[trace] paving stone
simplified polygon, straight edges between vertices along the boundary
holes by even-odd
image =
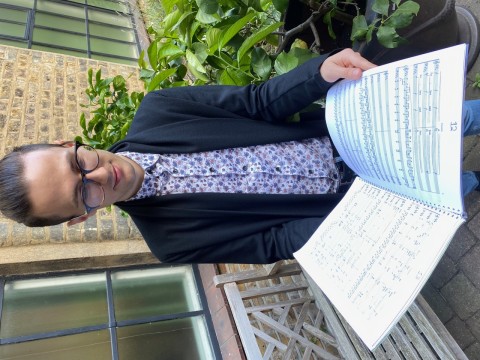
[[[466,225],[462,225],[457,231],[448,248],[446,252],[449,257],[456,263],[458,262],[463,255],[468,252],[473,245],[477,242],[477,238],[474,235],[468,228]]]
[[[475,214],[467,224],[467,226],[471,232],[475,235],[477,239],[480,238],[480,213]],[[479,201],[480,203],[480,198]]]
[[[444,255],[439,262],[432,274],[429,281],[431,285],[433,285],[436,289],[440,289],[451,279],[458,273],[458,266],[450,259],[448,255]]]
[[[427,283],[421,291],[422,296],[423,296],[435,313],[444,324],[451,319],[454,315],[453,311],[445,299],[438,290],[433,287],[430,283]]]
[[[465,349],[476,341],[476,339],[470,330],[466,325],[464,321],[462,321],[459,317],[455,316],[449,321],[445,325],[447,329],[452,335],[458,344],[462,349]]]
[[[441,293],[457,315],[463,320],[467,319],[477,312],[480,308],[480,292],[469,280],[463,273],[459,273],[441,289]]]
[[[469,251],[460,262],[460,268],[463,272],[476,287],[480,290],[480,265],[479,261],[480,257],[480,244],[478,244]]]
[[[475,343],[471,344],[468,348],[464,349],[464,352],[466,356],[467,356],[469,360],[480,360],[480,342],[476,341]]]
[[[466,321],[466,323],[469,328],[474,336],[480,341],[480,311],[476,313]]]

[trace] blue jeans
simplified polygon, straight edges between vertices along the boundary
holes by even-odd
[[[478,100],[468,100],[464,101],[463,114],[464,136],[475,135],[480,134],[480,99]],[[479,182],[475,175],[472,171],[464,171],[462,174],[462,191],[464,196],[474,190],[479,184]]]

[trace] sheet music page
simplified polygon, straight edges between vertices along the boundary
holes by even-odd
[[[342,81],[331,88],[327,95],[326,110],[327,125],[334,144],[343,160],[362,178],[382,187],[439,206],[452,209],[459,214],[465,213],[461,188],[462,134],[462,110],[464,91],[466,44],[452,47],[388,64],[366,71],[359,81]]]
[[[374,348],[396,323],[408,308],[418,294],[441,257],[459,226],[464,222],[462,217],[446,213],[394,194],[369,184],[357,178],[343,199],[302,248],[294,254],[295,258],[313,279],[370,349]]]

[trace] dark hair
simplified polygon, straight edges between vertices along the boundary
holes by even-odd
[[[63,146],[55,144],[33,144],[16,147],[0,161],[0,212],[6,217],[17,222],[25,224],[26,226],[35,227],[56,225],[62,223],[71,219],[71,217],[65,218],[58,217],[52,218],[44,218],[32,215],[32,208],[27,188],[24,177],[24,165],[23,156],[28,153],[35,151],[48,149],[54,147]]]

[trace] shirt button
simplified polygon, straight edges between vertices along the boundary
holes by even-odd
[[[277,172],[280,172],[281,170],[280,166],[276,166],[275,169]]]
[[[338,175],[339,174],[335,173],[334,172],[333,177],[335,180],[338,179]]]
[[[209,168],[210,173],[211,172],[215,172],[215,170],[212,166],[211,168]]]
[[[309,169],[308,172],[309,174],[313,174],[315,172],[311,169]]]
[[[175,168],[171,171],[175,174],[179,173],[178,172],[178,169]]]
[[[247,165],[244,165],[242,168],[243,171],[247,171],[248,168]]]

